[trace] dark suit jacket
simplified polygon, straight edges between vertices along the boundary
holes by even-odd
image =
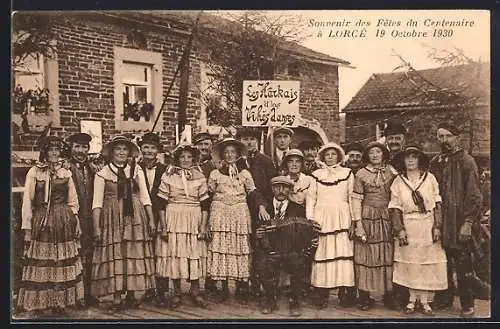
[[[249,206],[254,223],[258,220],[258,209],[259,205],[264,205],[266,208],[273,199],[273,195],[271,187],[271,178],[277,176],[277,172],[271,159],[267,156],[261,153],[257,152],[254,157],[248,157],[247,161],[249,169],[255,184],[258,196],[255,197],[252,205],[249,201]]]
[[[158,218],[158,213],[165,203],[157,196],[162,176],[165,172],[167,168],[164,164],[158,162],[155,168],[155,174],[153,182],[149,182],[146,172],[146,168],[144,163],[139,163],[140,166],[144,172],[145,179],[148,190],[149,191],[152,204],[153,213],[155,216],[155,224],[157,224]]]

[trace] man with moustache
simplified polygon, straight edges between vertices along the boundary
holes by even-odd
[[[153,215],[155,216],[155,226],[157,226],[159,221],[159,212],[165,205],[161,198],[157,196],[159,187],[163,173],[166,171],[166,167],[167,166],[157,160],[158,153],[162,151],[162,147],[160,138],[156,133],[150,132],[143,135],[141,140],[138,143],[142,154],[142,158],[139,164],[143,171],[145,176],[146,185],[152,202]],[[166,304],[165,294],[168,290],[168,279],[165,279],[157,277],[156,280],[158,292],[157,297],[157,302],[160,304]],[[152,289],[146,292],[143,299],[146,301],[151,301],[155,295],[155,291]],[[155,250],[155,240],[153,240],[153,250]]]
[[[445,249],[448,261],[448,279],[449,289],[442,293],[436,295],[432,306],[437,309],[452,306],[454,300],[452,291],[453,279],[453,273],[450,260],[454,260],[457,274],[458,292],[460,299],[462,317],[469,318],[474,315],[474,297],[473,290],[475,283],[475,279],[472,255],[474,248],[474,244],[479,236],[482,201],[479,172],[474,158],[458,144],[458,138],[461,132],[455,125],[445,122],[438,125],[437,138],[441,146],[441,152],[430,161],[430,170],[435,176],[439,184],[439,191],[443,201],[442,206],[443,217],[442,230],[442,242]]]
[[[266,209],[273,197],[273,193],[271,187],[271,179],[277,175],[277,171],[274,166],[272,160],[267,156],[259,152],[260,142],[260,133],[257,128],[244,127],[239,129],[236,136],[247,148],[247,155],[246,162],[255,184],[259,196],[249,201],[249,208],[251,213],[252,223],[252,231],[254,234],[256,227],[257,221],[267,221],[270,217]],[[255,271],[255,257],[252,257],[251,276],[251,282],[252,296],[257,296],[260,292],[260,284]],[[255,240],[252,233],[251,245],[255,248]],[[246,287],[237,287],[238,291]],[[250,204],[252,200],[254,204]]]
[[[388,121],[385,130],[384,129],[385,142],[390,152],[390,162],[391,166],[399,172],[403,171],[402,157],[398,156],[403,149],[406,141],[406,129],[402,123],[396,120],[394,121]]]
[[[92,240],[93,235],[92,230],[92,205],[94,174],[101,169],[90,163],[88,154],[90,149],[91,136],[85,133],[77,133],[68,137],[67,141],[69,145],[70,159],[68,163],[76,189],[79,203],[78,217],[80,221],[81,235],[80,241],[81,245],[81,254],[83,269],[84,295],[84,304],[79,307],[97,305],[100,301],[91,295],[91,282],[92,260],[93,245]]]
[[[317,152],[321,146],[321,143],[315,140],[306,140],[299,143],[298,147],[304,155],[304,165],[303,172],[307,175],[311,175],[313,171],[319,169],[318,165],[316,161]]]
[[[256,264],[264,289],[264,293],[261,304],[261,313],[266,314],[272,313],[277,307],[276,293],[277,285],[276,276],[282,268],[291,275],[290,284],[291,289],[289,307],[290,316],[296,317],[301,315],[300,304],[303,280],[308,263],[312,262],[312,258],[318,245],[318,237],[321,230],[318,223],[314,223],[314,232],[301,251],[284,251],[279,249],[280,240],[292,239],[291,244],[295,245],[300,239],[300,233],[286,235],[284,231],[270,236],[264,233],[277,225],[281,225],[291,223],[306,216],[305,207],[287,199],[294,185],[293,181],[285,176],[278,176],[271,179],[273,198],[267,208],[272,218],[268,221],[260,221],[256,233]]]
[[[209,133],[200,133],[196,134],[193,138],[193,145],[199,150],[200,154],[199,164],[205,177],[208,178],[212,170],[216,168],[216,167],[212,160],[212,150],[213,142],[212,137]]]
[[[358,143],[354,143],[349,145],[346,149],[347,160],[345,164],[345,166],[351,169],[354,175],[363,165],[362,160],[362,156],[364,149],[362,145]]]
[[[285,154],[290,150],[290,146],[292,138],[294,134],[293,130],[287,127],[277,127],[273,132],[274,143],[273,156],[274,165],[276,169],[281,176],[285,174],[283,166],[283,159]]]
[[[199,165],[202,171],[202,172],[208,181],[210,174],[217,167],[212,159],[212,149],[213,143],[212,136],[206,132],[196,134],[193,138],[193,145],[199,150],[200,154]],[[211,278],[207,276],[205,280],[204,288],[207,293],[212,294],[217,292],[216,282],[214,282]]]

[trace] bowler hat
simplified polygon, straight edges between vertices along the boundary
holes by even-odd
[[[239,129],[238,130],[236,134],[236,138],[241,139],[239,138],[246,137],[252,137],[257,139],[258,141],[260,138],[261,134],[259,130],[251,127],[243,127]]]
[[[346,154],[352,151],[357,151],[363,154],[364,148],[361,144],[357,143],[353,143],[353,144],[348,145],[345,150]]]
[[[460,135],[461,131],[458,127],[448,122],[443,122],[439,124],[437,128],[440,129],[444,129],[450,132],[455,136]]]
[[[320,142],[316,140],[305,140],[301,142],[300,142],[298,146],[298,147],[300,150],[304,150],[312,148],[317,148],[321,147],[321,142]]]
[[[406,129],[402,123],[397,121],[388,121],[385,129],[384,130],[384,136],[400,134],[405,134],[407,133]]]

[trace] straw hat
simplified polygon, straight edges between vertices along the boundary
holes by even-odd
[[[103,146],[102,153],[105,158],[109,158],[114,147],[119,144],[124,144],[128,146],[130,150],[130,156],[133,157],[138,157],[141,153],[139,147],[128,138],[125,136],[120,135],[115,137],[110,141],[108,142]]]

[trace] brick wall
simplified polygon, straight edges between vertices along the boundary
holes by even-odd
[[[407,123],[408,135],[406,140],[415,142],[421,145],[426,152],[439,152],[439,146],[436,139],[437,126],[440,122],[447,121],[453,123],[462,128],[464,132],[461,136],[460,142],[465,148],[469,148],[469,137],[470,125],[466,118],[466,111],[462,109],[449,109],[447,110],[407,111],[404,115],[399,115],[392,112],[352,113],[346,113],[346,142],[351,143],[357,141],[364,143],[364,144],[375,139],[377,123],[382,123],[385,119],[397,117]],[[489,107],[479,107],[472,110],[475,112],[473,154],[489,154],[490,150],[490,120]]]
[[[301,85],[300,94],[300,114],[305,118],[318,120],[329,140],[338,142],[341,138],[341,133],[339,115],[339,90],[338,67],[328,65],[312,63],[308,63],[301,61],[299,66],[300,76],[296,77],[290,76],[285,73],[277,74],[275,78],[283,80],[300,80]]]
[[[129,23],[95,14],[73,13],[64,15],[65,20],[55,24],[53,28],[57,36],[58,91],[59,103],[60,127],[54,127],[52,133],[65,137],[80,130],[79,119],[102,120],[103,135],[104,141],[119,133],[133,133],[140,136],[146,131],[120,131],[115,128],[114,75],[114,47],[138,48],[126,40],[132,27],[140,29],[147,39],[147,46],[141,50],[160,52],[163,57],[163,96],[166,93],[187,40],[187,36],[157,28]],[[301,79],[301,95],[300,112],[304,117],[317,119],[330,140],[338,141],[340,137],[338,91],[338,70],[336,66],[306,63],[301,60],[300,77],[293,77],[278,74],[277,79]],[[187,122],[194,127],[201,111],[200,96],[200,62],[201,54],[194,48],[191,57]],[[178,76],[163,111],[163,126],[155,129],[162,132],[162,139],[168,145],[174,145],[179,91],[179,78]],[[12,144],[13,150],[34,150],[34,143],[40,134],[24,135],[22,141],[14,140]]]
[[[140,135],[146,131],[118,131],[115,126],[114,82],[113,69],[114,62],[113,53],[114,46],[139,49],[127,41],[127,35],[130,31],[131,24],[85,14],[71,14],[71,18],[71,24],[58,24],[53,27],[58,36],[57,43],[58,50],[57,57],[59,73],[58,80],[59,91],[60,125],[52,130],[58,135],[65,136],[80,131],[79,120],[87,119],[103,121],[103,138],[106,139],[118,133],[134,133]],[[163,57],[163,95],[166,95],[167,89],[171,81],[186,42],[186,36],[173,33],[167,33],[163,30],[148,29],[141,26],[140,28],[147,40],[147,47],[140,50],[161,52]],[[162,137],[165,142],[171,145],[175,144],[175,127],[177,114],[179,90],[179,75],[163,110],[163,126],[155,129],[163,132]],[[187,116],[188,124],[194,124],[200,110],[198,85],[200,78],[199,57],[195,49],[191,56],[188,107]],[[13,143],[13,150],[26,150],[33,148],[34,136],[25,136],[21,144]],[[66,20],[70,17],[65,15]]]

